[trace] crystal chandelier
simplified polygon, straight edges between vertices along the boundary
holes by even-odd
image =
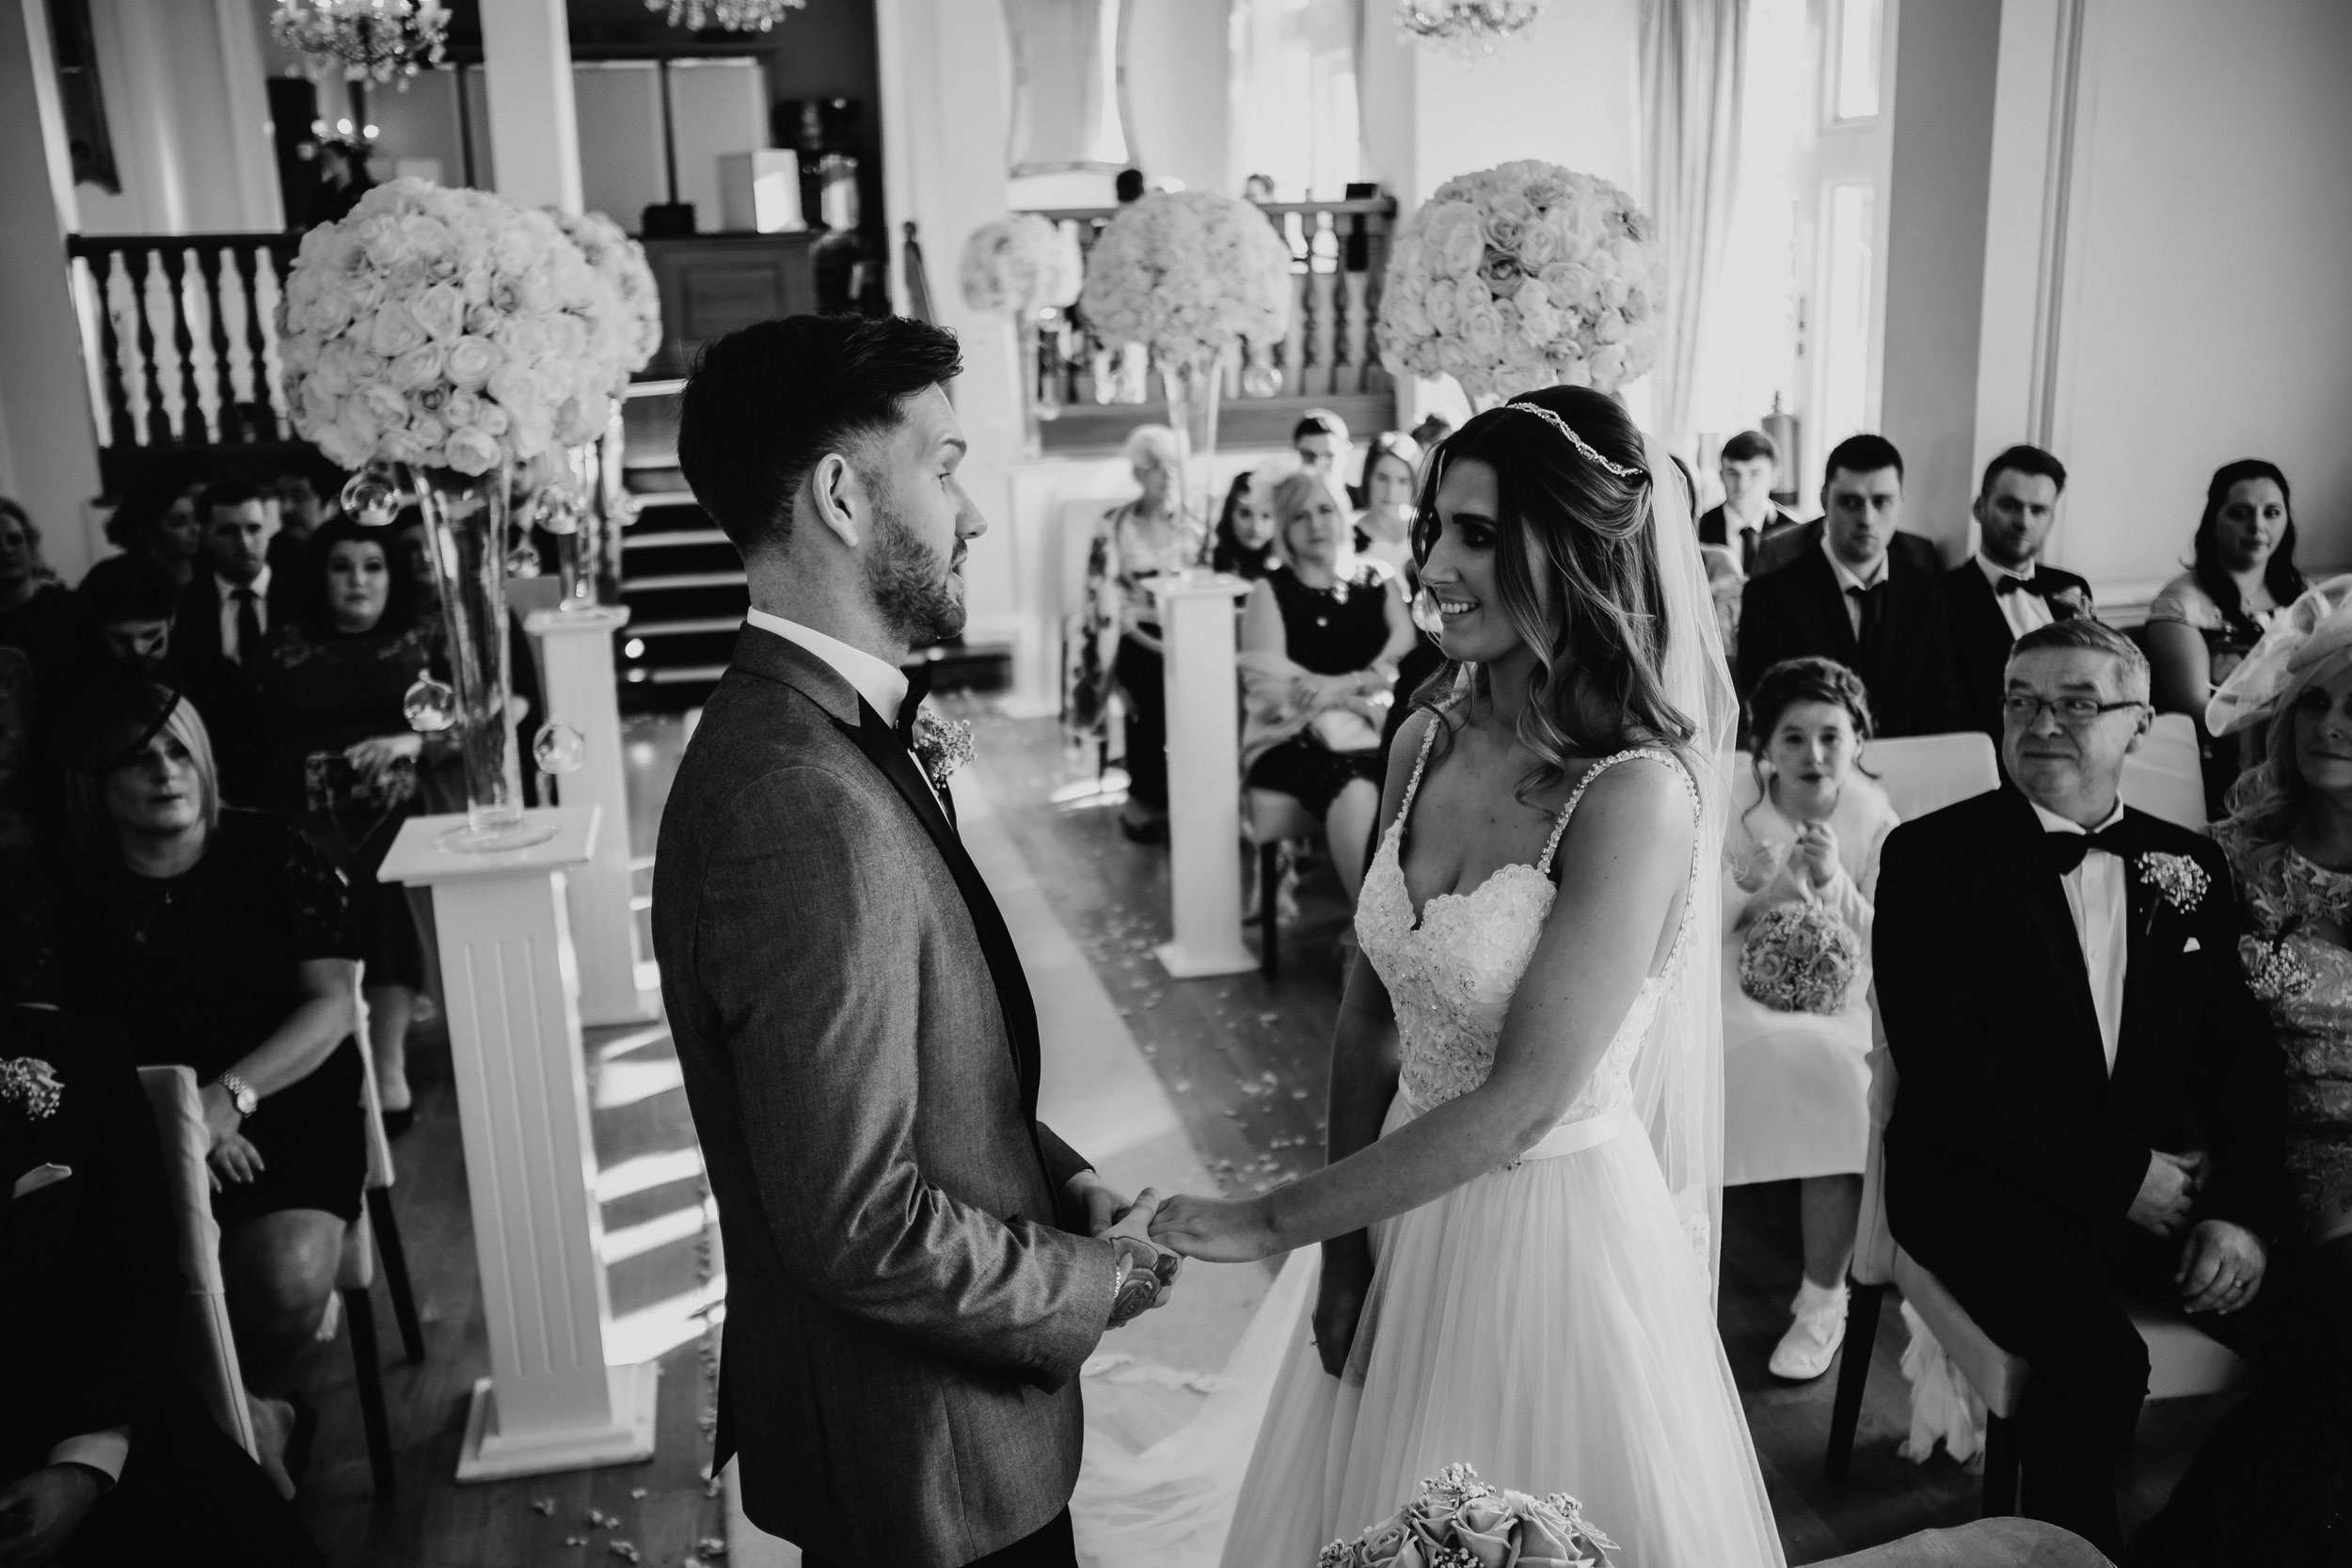
[[[368,80],[380,84],[397,80],[403,88],[422,65],[439,62],[451,12],[439,0],[279,0],[270,19],[273,36],[308,58],[316,76],[341,72],[347,80]]]
[[[1396,22],[1400,36],[1467,60],[1490,55],[1508,46],[1538,17],[1543,0],[1397,0]]]
[[[736,32],[769,31],[790,11],[805,8],[806,0],[644,0],[648,10],[666,11],[668,24],[695,32],[708,28]]]

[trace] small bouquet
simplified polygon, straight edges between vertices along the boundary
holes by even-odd
[[[1542,1497],[1483,1484],[1469,1465],[1456,1464],[1421,1483],[1416,1499],[1394,1515],[1365,1529],[1354,1542],[1334,1541],[1319,1554],[1317,1568],[1607,1568],[1616,1544],[1583,1518],[1578,1500],[1563,1492]]]
[[[1776,1011],[1830,1016],[1844,1010],[1861,967],[1863,953],[1861,941],[1832,910],[1807,900],[1777,906],[1757,918],[1749,929],[1740,959],[1740,985],[1744,994]]]
[[[0,1059],[0,1106],[10,1108],[27,1121],[45,1119],[56,1113],[62,1099],[62,1084],[50,1062],[31,1055]]]

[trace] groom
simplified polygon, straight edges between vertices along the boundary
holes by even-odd
[[[2208,839],[2121,804],[2122,767],[2150,725],[2148,661],[2126,637],[2094,620],[2076,617],[2018,638],[2004,671],[2002,757],[2010,784],[1897,828],[1883,849],[1873,941],[1877,1001],[1899,1080],[1885,1140],[1887,1215],[1896,1239],[1938,1276],[1989,1336],[2032,1368],[2016,1419],[2023,1509],[2122,1557],[2114,1479],[2147,1390],[2151,1361],[2122,1305],[2125,1294],[2171,1303],[2206,1333],[2261,1358],[2282,1291],[2265,1291],[2269,1243],[2282,1216],[2284,1094],[2280,1053],[2238,969],[2238,918],[2225,859]]]
[[[962,629],[965,543],[986,528],[956,478],[966,446],[945,389],[961,368],[952,335],[912,320],[800,316],[742,328],[708,345],[684,393],[677,454],[696,499],[743,555],[753,610],[678,770],[662,822],[652,912],[664,999],[722,1225],[730,1278],[714,1465],[739,1454],[743,1508],[755,1524],[802,1545],[809,1565],[1073,1564],[1068,1502],[1078,1469],[1083,1421],[1076,1374],[1104,1331],[1162,1298],[1149,1243],[1104,1236],[1130,1206],[1036,1117],[1041,1056],[1035,1008],[1007,927],[959,837],[945,770],[927,772],[909,747],[920,690],[899,670],[912,652]]]

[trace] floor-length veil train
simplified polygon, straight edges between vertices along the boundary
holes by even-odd
[[[1380,1269],[1344,1382],[1323,1373],[1308,1335],[1320,1262],[1315,1247],[1294,1252],[1198,1415],[1139,1453],[1125,1448],[1090,1408],[1086,1461],[1072,1505],[1082,1560],[1105,1568],[1308,1565],[1324,1540],[1359,1529],[1407,1498],[1412,1480],[1457,1458],[1580,1473],[1488,1474],[1495,1484],[1584,1494],[1597,1527],[1627,1538],[1627,1568],[1715,1568],[1780,1563],[1777,1539],[1712,1316],[1721,1196],[1722,1072],[1719,943],[1678,941],[1678,958],[1642,992],[1648,1026],[1629,1015],[1610,1053],[1625,1069],[1611,1113],[1575,1123],[1561,1158],[1530,1157],[1374,1230]],[[1738,710],[1688,504],[1659,442],[1647,441],[1652,515],[1665,609],[1662,685],[1696,732],[1685,756],[1698,810],[1692,903],[1713,885],[1724,832],[1726,793],[1715,762],[1731,742]],[[1364,904],[1403,897],[1392,827],[1367,878]],[[1384,1132],[1420,1113],[1401,1091]],[[1542,877],[1541,909],[1517,911],[1539,927],[1553,895]],[[1527,1236],[1557,1237],[1559,1246],[1526,1247]],[[1089,1384],[1093,1406],[1117,1391]],[[1393,889],[1375,886],[1383,856]]]

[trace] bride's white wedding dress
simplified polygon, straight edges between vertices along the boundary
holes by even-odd
[[[1295,1252],[1227,1370],[1227,1386],[1184,1432],[1136,1456],[1092,1441],[1073,1507],[1083,1557],[1104,1568],[1203,1560],[1221,1533],[1225,1568],[1308,1568],[1323,1545],[1389,1515],[1446,1464],[1467,1462],[1489,1483],[1538,1494],[1567,1490],[1620,1545],[1623,1568],[1737,1568],[1783,1562],[1777,1533],[1713,1316],[1706,1218],[1678,1209],[1634,1101],[1634,1070],[1712,904],[1695,855],[1684,914],[1665,964],[1639,990],[1589,1082],[1555,1128],[1516,1162],[1372,1228],[1375,1270],[1343,1379],[1323,1370],[1311,1327],[1319,1249]],[[1700,800],[1685,768],[1664,751],[1628,751],[1598,763],[1566,801],[1539,862],[1504,866],[1472,891],[1434,895],[1416,920],[1400,861],[1434,726],[1401,806],[1366,873],[1356,920],[1360,945],[1389,989],[1403,1047],[1400,1081],[1382,1135],[1485,1081],[1509,1005],[1557,895],[1549,864],[1585,787],[1605,768],[1640,756],[1668,763]]]
[[[1300,1568],[1326,1544],[1386,1516],[1447,1463],[1469,1462],[1491,1485],[1575,1493],[1629,1568],[1732,1568],[1784,1560],[1743,1416],[1713,1320],[1709,1280],[1631,1104],[1631,1069],[1708,906],[1696,864],[1680,927],[1660,974],[1645,982],[1587,1085],[1554,1129],[1516,1162],[1372,1229],[1375,1272],[1343,1380],[1324,1372],[1302,1308],[1243,1486],[1223,1558],[1229,1568]],[[1581,793],[1603,769],[1636,756],[1666,762],[1690,785],[1682,766],[1662,751],[1629,751],[1600,762],[1570,796],[1538,863],[1506,865],[1471,892],[1433,895],[1416,921],[1401,870],[1401,846],[1429,747],[1364,880],[1356,927],[1363,954],[1388,985],[1401,1036],[1402,1077],[1382,1134],[1485,1081],[1507,1009],[1556,897],[1549,863]]]

